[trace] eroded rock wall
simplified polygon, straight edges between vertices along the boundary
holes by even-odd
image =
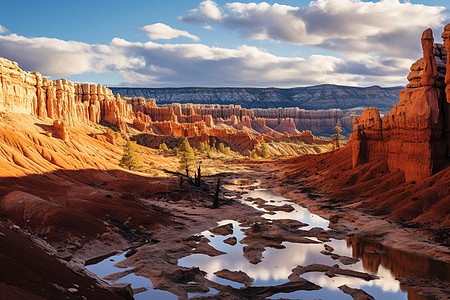
[[[243,108],[239,105],[219,105],[185,104],[175,103],[171,105],[157,106],[155,99],[133,98],[122,98],[118,93],[115,97],[110,89],[97,84],[71,82],[65,79],[49,80],[38,73],[30,73],[21,70],[15,62],[0,58],[0,111],[23,113],[56,120],[54,124],[54,130],[61,139],[68,139],[65,128],[80,122],[87,124],[105,122],[115,126],[122,131],[129,129],[128,124],[148,135],[166,135],[181,138],[187,137],[195,143],[204,142],[215,144],[222,142],[235,151],[248,155],[264,140],[303,141],[314,142],[314,138],[308,134],[302,135],[297,128],[297,123],[303,126],[308,123],[304,118],[313,119],[320,123],[324,118],[331,120],[333,127],[343,115],[341,110],[320,111],[316,113],[298,109],[283,109],[255,110],[262,118],[255,117],[255,111]],[[257,138],[262,134],[267,136]]]
[[[61,120],[71,125],[78,121],[84,123],[104,121],[120,127],[124,126],[125,122],[133,119],[133,108],[119,97],[115,97],[109,89],[100,85],[85,83],[74,83],[65,79],[53,80],[49,80],[37,72],[33,73],[26,72],[20,69],[16,63],[0,57],[0,111],[23,113],[43,117],[47,117],[57,120]]]
[[[387,158],[389,171],[403,171],[406,181],[417,181],[422,180],[430,176],[441,168],[449,157],[448,152],[448,121],[450,116],[445,95],[446,85],[444,81],[446,72],[447,54],[446,49],[443,45],[433,44],[433,37],[431,29],[427,29],[422,37],[423,58],[413,64],[408,79],[410,83],[400,93],[400,102],[395,105],[389,114],[381,118],[377,108],[366,109],[360,117],[354,118],[354,132],[351,137],[351,141],[353,153],[353,167],[366,162],[380,159]]]

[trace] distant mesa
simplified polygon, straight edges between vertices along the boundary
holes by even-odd
[[[114,94],[119,93],[123,96],[132,97],[154,98],[160,104],[180,103],[238,105],[246,109],[261,108],[298,107],[305,110],[336,109],[346,110],[361,107],[377,106],[381,112],[385,113],[389,112],[394,104],[398,102],[398,96],[400,91],[403,87],[382,88],[378,86],[367,87],[365,88],[325,84],[315,86],[291,88],[284,89],[278,88],[219,88],[197,87],[175,88],[148,88],[126,87],[109,87]]]

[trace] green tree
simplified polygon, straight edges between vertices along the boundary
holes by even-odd
[[[199,145],[198,150],[200,153],[204,153],[209,151],[209,146],[208,142],[204,141],[206,142],[200,142]]]
[[[250,154],[250,158],[254,158],[252,159],[258,158],[258,156],[255,150],[252,150]]]
[[[139,161],[136,154],[136,148],[135,144],[128,139],[127,140],[123,148],[123,154],[119,164],[122,167],[129,169],[129,170],[134,169],[138,167]]]
[[[180,166],[180,169],[186,171],[186,176],[189,177],[189,172],[195,163],[196,159],[194,149],[191,147],[187,138],[185,138],[182,142],[178,150],[178,154]]]
[[[225,147],[223,143],[219,143],[218,146],[218,151],[221,153],[225,154]]]
[[[339,141],[345,137],[339,133],[343,131],[342,130],[339,125],[334,127],[335,132],[336,133],[331,136],[332,139],[335,143],[336,148],[339,148],[340,146],[340,145]]]
[[[165,143],[161,143],[159,146],[159,149],[163,151],[168,151],[169,150],[166,144]]]
[[[270,157],[269,156],[269,152],[268,145],[266,143],[262,143],[261,146],[261,157],[266,158]]]
[[[231,148],[229,147],[225,147],[224,152],[224,154],[229,155],[231,155]]]

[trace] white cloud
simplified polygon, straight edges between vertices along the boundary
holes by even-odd
[[[0,34],[5,33],[9,30],[5,27],[1,25],[0,26]]]
[[[209,30],[214,30],[214,28],[208,24],[205,24],[203,27],[204,29]]]
[[[181,37],[186,37],[195,41],[199,41],[199,37],[193,35],[186,31],[175,29],[165,24],[161,23],[154,23],[156,24],[147,25],[143,27],[137,28],[144,31],[145,31],[147,35],[149,38],[154,40],[161,39],[171,39]]]
[[[413,4],[396,0],[382,0],[378,2],[364,2],[360,0],[318,0],[310,2],[308,6],[292,6],[276,4],[271,5],[265,2],[257,3],[244,3],[238,2],[228,3],[220,8],[213,2],[217,11],[221,12],[220,17],[202,12],[202,2],[198,8],[191,11],[186,17],[181,17],[182,21],[193,23],[216,22],[222,24],[226,27],[238,31],[245,37],[249,37],[256,40],[269,40],[282,41],[302,45],[313,45],[337,51],[349,55],[359,52],[371,51],[386,54],[393,54],[402,57],[406,54],[410,58],[415,57],[420,49],[415,39],[425,28],[430,27],[436,28],[442,26],[446,18],[444,14],[445,8],[441,7]]]
[[[79,74],[92,71],[96,69],[102,70],[101,62],[97,60],[106,54],[104,47],[73,41],[66,41],[44,37],[30,38],[11,34],[6,36],[0,35],[0,51],[1,55],[11,60],[19,62],[20,67],[32,71],[38,71],[46,75],[61,76],[68,76],[74,74]]]
[[[20,67],[29,71],[38,71],[47,76],[68,76],[73,74],[94,73],[115,73],[124,78],[123,85],[152,87],[161,86],[270,86],[287,87],[328,83],[365,86],[374,84],[383,85],[391,85],[404,84],[405,78],[409,64],[394,58],[382,60],[377,57],[369,59],[348,60],[331,56],[313,55],[307,58],[277,56],[259,48],[243,45],[233,49],[207,46],[200,44],[165,44],[153,42],[141,43],[115,38],[108,45],[101,45],[47,38],[29,38],[13,34],[0,37],[0,52],[4,57],[18,62]]]
[[[187,16],[178,18],[180,21],[190,23],[202,23],[206,21],[215,21],[220,22],[223,17],[222,12],[214,1],[209,0],[205,0],[199,4],[199,6],[195,9],[190,10]]]

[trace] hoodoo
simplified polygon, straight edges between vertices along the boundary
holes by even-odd
[[[369,108],[364,111],[361,116],[354,118],[354,132],[351,137],[353,156],[353,168],[365,162],[386,158],[390,172],[403,171],[406,181],[418,181],[429,177],[443,166],[442,162],[449,157],[449,121],[450,115],[449,104],[445,97],[450,75],[446,72],[448,63],[449,34],[450,26],[446,25],[443,36],[445,44],[433,44],[433,34],[431,29],[425,30],[422,36],[423,57],[411,66],[411,72],[408,77],[410,83],[400,93],[400,102],[394,106],[390,113],[381,118],[377,108]]]

